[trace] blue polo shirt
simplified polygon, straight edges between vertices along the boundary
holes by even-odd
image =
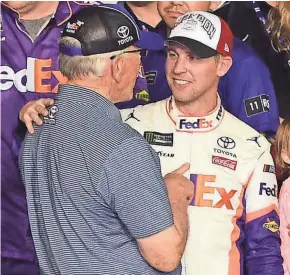
[[[165,184],[161,175],[159,159],[155,152],[140,134],[122,122],[118,109],[109,101],[96,92],[72,85],[61,85],[55,103],[49,110],[49,115],[44,118],[44,125],[36,127],[34,135],[27,134],[21,151],[20,164],[21,173],[26,190],[31,229],[41,270],[48,275],[64,274],[101,275],[144,275],[165,274],[154,269],[144,260],[139,251],[136,240],[158,233],[173,225],[173,218]],[[181,274],[180,267],[168,274]]]

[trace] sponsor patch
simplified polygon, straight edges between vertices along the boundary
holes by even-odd
[[[152,85],[156,83],[156,80],[158,72],[156,71],[148,71],[150,72],[145,72],[145,76],[148,84],[151,85]]]
[[[213,121],[212,120],[208,121],[204,119],[197,119],[181,118],[179,121],[179,129],[184,130],[191,130],[203,128],[209,128],[213,127],[212,124]]]
[[[278,232],[279,230],[279,226],[275,221],[271,221],[268,219],[267,218],[267,222],[263,224],[263,228],[264,228],[274,233]]]
[[[228,137],[223,136],[225,137],[221,137],[217,140],[217,144],[222,148],[227,149],[231,149],[235,148],[236,144],[235,142],[232,138]]]
[[[129,42],[133,40],[133,37],[130,35],[129,37],[130,32],[129,27],[125,26],[120,26],[117,30],[117,34],[120,39],[121,37],[121,39],[117,41],[119,45],[122,45]]]
[[[173,133],[165,133],[153,132],[145,131],[144,133],[144,137],[148,143],[152,145],[167,146],[173,146]]]
[[[54,124],[52,125],[56,124],[56,120],[55,117],[59,109],[58,108],[56,105],[53,105],[48,108],[48,114],[47,116],[43,116],[43,122],[47,124]]]
[[[266,172],[275,174],[275,166],[271,165],[269,165],[265,164],[263,168],[263,172]]]
[[[141,91],[137,93],[136,92],[135,98],[139,100],[142,100],[148,103],[150,100],[150,96],[147,90],[143,90]]]
[[[124,121],[125,122],[126,122],[130,119],[133,119],[139,122],[141,121],[136,117],[135,116],[134,114],[135,110],[134,108],[133,110]]]
[[[260,183],[259,195],[267,194],[265,195],[270,196],[277,197],[277,185],[275,185],[275,186],[271,188],[272,187],[267,187],[267,183],[263,182]]]
[[[214,148],[214,153],[222,154],[228,156],[235,158],[237,158],[237,155],[234,153],[223,150],[218,148]]]
[[[237,162],[238,161],[228,159],[223,157],[217,156],[212,156],[212,164],[214,164],[228,168],[232,170],[236,170]]]
[[[170,157],[170,158],[174,157],[174,153],[169,153],[161,151],[157,151],[156,153],[157,153],[159,157]]]
[[[66,26],[66,32],[74,34],[72,33],[75,33],[78,29],[78,28],[82,26],[83,24],[84,26],[84,22],[83,22],[79,20],[76,20],[78,21],[72,23],[68,22]]]
[[[246,113],[248,117],[261,113],[265,112],[269,112],[270,108],[270,103],[269,96],[264,94],[263,94],[256,97],[248,98],[244,100],[244,102]]]

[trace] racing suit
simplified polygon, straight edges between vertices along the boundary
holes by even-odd
[[[267,140],[253,129],[226,111],[219,103],[213,112],[204,117],[186,117],[177,110],[173,97],[159,102],[121,111],[123,120],[142,134],[160,156],[162,171],[164,175],[179,167],[186,162],[190,162],[190,171],[185,174],[192,182],[196,191],[188,209],[188,215],[190,223],[190,231],[184,255],[182,260],[183,268],[183,275],[245,275],[244,264],[249,275],[282,275],[283,271],[280,247],[279,226],[279,218],[277,212],[277,186],[272,158],[269,151],[270,146]]]
[[[63,28],[72,15],[84,7],[88,8],[89,4],[64,1],[59,3],[56,12],[34,42],[19,19],[19,14],[7,6],[2,1],[1,6],[1,76],[1,169],[1,212],[2,216],[1,225],[1,253],[2,261],[1,270],[4,275],[12,274],[19,275],[27,274],[32,275],[39,273],[32,237],[30,231],[26,201],[25,188],[21,181],[18,166],[18,154],[21,144],[16,134],[19,111],[29,101],[41,98],[52,97],[57,91],[59,83],[65,83],[65,79],[58,70],[58,42]]]

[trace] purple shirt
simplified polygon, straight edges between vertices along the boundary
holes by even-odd
[[[18,154],[20,146],[20,142],[17,138],[15,133],[18,123],[18,115],[24,104],[31,100],[43,97],[51,97],[57,90],[59,84],[65,81],[58,70],[58,42],[63,28],[66,23],[73,14],[82,8],[92,4],[88,4],[64,1],[60,3],[54,16],[50,21],[47,26],[33,42],[27,33],[23,24],[19,21],[18,14],[3,4],[1,12],[2,19],[1,34],[1,126],[1,168],[2,172],[1,176],[2,200],[1,205],[2,217],[1,226],[2,234],[1,238],[2,246],[2,257],[29,260],[33,261],[35,258],[33,243],[29,227],[29,222],[27,214],[27,209],[24,186],[21,182],[18,167]]]

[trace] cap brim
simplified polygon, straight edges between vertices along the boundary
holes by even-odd
[[[139,32],[140,36],[140,40],[137,41],[133,44],[137,47],[149,50],[160,50],[164,49],[165,45],[165,42],[161,35],[158,34],[153,32],[146,31],[142,31],[140,30]]]
[[[208,58],[217,55],[218,53],[217,51],[205,45],[198,41],[184,37],[180,37],[176,36],[168,39],[167,42],[176,42],[184,46],[194,53],[196,55],[201,58]]]

